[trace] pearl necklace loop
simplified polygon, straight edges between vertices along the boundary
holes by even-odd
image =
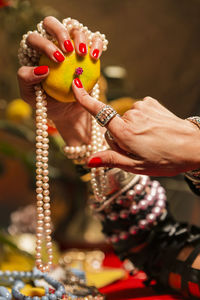
[[[53,254],[51,238],[51,217],[49,189],[49,184],[48,157],[49,151],[48,153],[49,145],[47,119],[47,101],[45,100],[46,96],[43,92],[43,90],[40,85],[35,85],[36,103],[36,188],[37,210],[36,240],[36,260],[35,262],[38,269],[43,272],[48,272],[52,266]],[[42,242],[43,238],[45,239],[48,258],[48,261],[45,265],[42,261]]]

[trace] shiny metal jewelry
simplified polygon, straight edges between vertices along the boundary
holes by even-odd
[[[104,127],[111,119],[117,115],[117,112],[109,105],[105,105],[97,114],[95,117],[95,118],[100,126]]]
[[[192,182],[196,188],[200,189],[200,169],[194,169],[196,170],[192,170],[185,173],[185,177],[192,181]],[[198,116],[193,116],[186,119],[191,122],[195,125],[200,129],[200,117]]]

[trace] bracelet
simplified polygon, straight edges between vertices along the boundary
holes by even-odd
[[[153,181],[151,182],[148,176],[139,176],[139,180],[128,190],[124,192],[111,203],[100,211],[98,210],[94,210],[98,213],[98,217],[103,221],[104,228],[108,228],[103,232],[106,234],[108,241],[115,244],[121,243],[121,242],[140,234],[142,230],[144,232],[150,230],[152,226],[156,226],[158,221],[166,214],[166,200],[167,200],[165,191],[158,181]]]
[[[196,170],[192,170],[185,173],[185,177],[191,181],[192,181],[192,184],[198,189],[200,189],[200,169],[194,169]],[[194,117],[190,117],[186,119],[191,122],[195,125],[200,129],[200,117],[198,116],[192,116]]]

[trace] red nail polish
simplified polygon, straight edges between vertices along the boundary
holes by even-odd
[[[68,52],[72,52],[74,48],[70,40],[65,40],[64,42],[64,46],[65,48]]]
[[[99,50],[98,49],[94,49],[94,50],[92,54],[95,59],[97,59],[99,55]]]
[[[83,88],[83,86],[81,80],[79,78],[75,78],[74,81],[75,85],[79,88]]]
[[[37,75],[43,75],[49,72],[47,71],[49,70],[48,66],[40,66],[35,68],[34,69],[34,74]]]
[[[88,167],[98,167],[102,165],[102,161],[100,157],[93,157],[88,163]]]
[[[53,55],[58,62],[63,62],[65,58],[62,53],[57,50],[57,51],[54,52]]]
[[[87,52],[86,44],[84,43],[80,43],[79,46],[79,50],[82,54],[86,54]]]

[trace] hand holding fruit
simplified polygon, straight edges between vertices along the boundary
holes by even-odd
[[[99,69],[99,57],[101,56],[103,47],[102,40],[98,37],[94,39],[90,49],[88,49],[87,40],[85,34],[78,29],[74,29],[71,33],[73,40],[71,40],[70,35],[66,28],[54,17],[46,17],[43,22],[43,26],[47,32],[55,37],[58,43],[54,43],[36,33],[30,34],[27,39],[27,43],[33,48],[47,56],[49,59],[42,57],[41,62],[45,60],[50,66],[51,70],[47,65],[36,67],[23,66],[18,71],[18,78],[20,90],[22,98],[34,107],[35,107],[35,100],[34,85],[46,80],[48,84],[48,76],[52,82],[51,69],[53,74],[56,68],[60,71],[59,79],[54,76],[54,81],[55,87],[60,81],[63,89],[65,83],[68,90],[69,90],[73,74],[67,75],[64,70],[65,68],[65,64],[71,63],[70,68],[74,70],[86,61],[89,66],[85,72],[84,76],[87,76],[96,70],[95,77],[92,84],[88,87],[88,91],[98,78],[100,74]],[[71,144],[83,142],[84,143],[88,142],[89,137],[88,126],[89,115],[77,102],[69,103],[56,102],[54,97],[47,95],[48,111],[48,117],[53,120],[65,139]],[[70,132],[66,129],[70,127]],[[56,90],[54,94],[56,96]]]

